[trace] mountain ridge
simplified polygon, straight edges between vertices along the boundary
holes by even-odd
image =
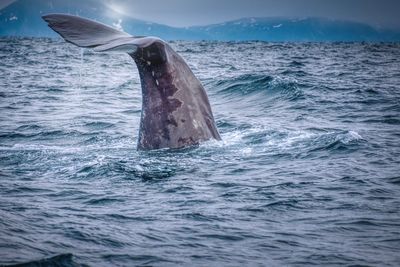
[[[214,24],[185,27],[175,27],[153,22],[136,19],[114,12],[98,2],[91,0],[73,4],[59,0],[37,0],[33,6],[28,0],[19,0],[12,3],[0,11],[0,36],[57,37],[56,33],[49,29],[41,16],[47,13],[65,13],[87,17],[118,28],[135,35],[153,35],[168,40],[209,40],[232,41],[246,41],[250,40],[292,42],[357,41],[378,42],[382,41],[395,42],[400,41],[400,31],[377,29],[367,24],[357,22],[336,20],[314,17],[297,18],[293,17],[247,17]]]

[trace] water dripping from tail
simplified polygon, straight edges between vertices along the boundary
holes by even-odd
[[[82,79],[82,71],[84,60],[83,61],[84,52],[84,48],[80,48],[80,57],[79,72],[78,85],[78,89],[81,89]]]

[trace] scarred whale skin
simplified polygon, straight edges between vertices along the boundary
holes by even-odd
[[[142,109],[138,143],[137,147],[141,150],[148,150],[166,148],[180,148],[197,144],[210,139],[221,140],[216,126],[209,101],[205,90],[200,82],[193,73],[182,57],[178,54],[164,41],[156,37],[135,37],[100,23],[79,17],[65,14],[50,14],[42,17],[50,27],[57,32],[67,41],[81,47],[88,47],[100,52],[115,51],[126,52],[134,59],[139,72],[142,90]]]

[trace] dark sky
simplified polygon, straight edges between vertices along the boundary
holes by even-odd
[[[187,26],[214,23],[250,16],[263,17],[273,16],[298,17],[314,16],[365,22],[377,27],[381,27],[400,28],[400,0],[101,0],[110,7],[119,10],[132,17],[176,26]],[[2,5],[13,0],[0,0],[0,10]],[[71,2],[76,1],[86,1],[84,0],[70,0]]]

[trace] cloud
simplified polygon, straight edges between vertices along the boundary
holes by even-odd
[[[106,3],[119,6],[119,10],[122,10],[125,15],[141,19],[164,23],[175,26],[184,26],[214,23],[245,17],[264,17],[268,16],[297,17],[326,17],[335,19],[354,20],[380,26],[395,26],[400,27],[400,16],[397,14],[400,9],[400,1],[396,0],[282,0],[278,1],[272,0],[204,0],[200,1],[194,0],[170,0],[166,1],[154,0],[110,0]]]

